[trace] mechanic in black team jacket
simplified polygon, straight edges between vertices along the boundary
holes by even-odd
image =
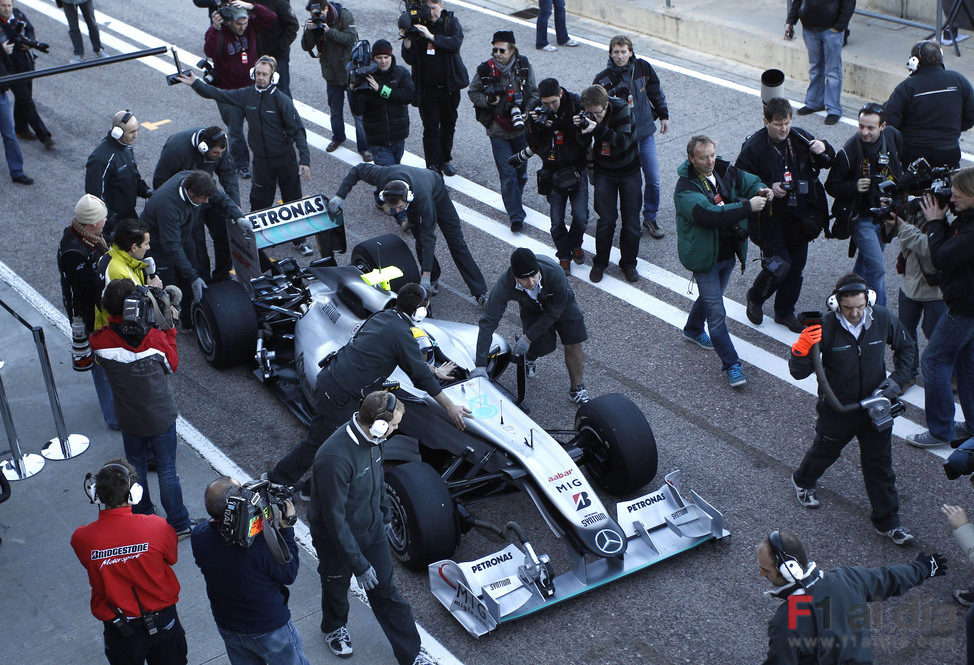
[[[105,237],[109,239],[116,223],[122,219],[137,217],[136,207],[137,197],[150,198],[152,190],[140,175],[132,146],[137,138],[139,125],[138,120],[131,111],[122,110],[113,114],[111,130],[89,156],[86,164],[85,191],[103,201],[109,210],[104,230]]]
[[[445,409],[449,417],[459,429],[465,429],[464,418],[470,415],[469,410],[452,402],[443,392],[438,381],[427,364],[410,329],[426,316],[428,293],[418,284],[406,284],[399,290],[395,308],[376,313],[363,323],[353,337],[324,367],[317,376],[315,390],[315,412],[306,437],[266,474],[271,483],[294,484],[311,468],[316,452],[323,441],[349,418],[364,395],[379,388],[397,366],[404,370],[415,386],[425,391]]]
[[[759,543],[756,554],[761,576],[776,586],[767,594],[786,600],[778,608],[768,625],[769,649],[763,665],[869,665],[873,663],[872,639],[866,604],[900,595],[933,577],[946,575],[947,567],[940,554],[919,554],[912,563],[868,568],[842,566],[826,572],[808,560],[804,546],[795,534],[785,531],[773,531]]]
[[[567,278],[560,266],[547,256],[537,257],[529,248],[518,248],[511,254],[511,264],[492,289],[480,321],[476,353],[476,368],[471,376],[486,377],[489,348],[493,334],[509,302],[518,302],[523,330],[513,349],[515,355],[524,355],[528,377],[536,376],[536,359],[555,350],[556,332],[564,346],[566,365],[570,380],[569,400],[580,404],[588,401],[589,397],[583,381],[583,354],[581,345],[587,338],[584,319]]]
[[[813,374],[812,346],[819,343],[826,379],[842,405],[854,404],[878,391],[889,400],[899,397],[902,387],[915,378],[917,365],[917,346],[897,318],[886,308],[875,304],[875,293],[869,290],[861,276],[851,273],[839,279],[828,301],[830,310],[818,324],[807,327],[792,347],[789,359],[790,374],[798,380]],[[820,504],[815,495],[816,482],[838,458],[844,448],[854,437],[858,438],[864,483],[871,506],[871,520],[876,531],[900,546],[914,539],[913,535],[901,525],[897,492],[891,454],[891,427],[879,432],[862,408],[849,413],[838,413],[828,402],[820,385],[814,441],[791,478],[799,503],[808,508],[817,508]],[[885,351],[887,344],[893,349],[894,371],[886,377]]]
[[[395,658],[400,665],[435,665],[421,643],[409,604],[401,597],[392,579],[393,567],[386,534],[391,519],[389,503],[385,489],[381,446],[396,430],[405,410],[404,405],[389,391],[373,391],[363,399],[359,409],[323,442],[315,457],[308,518],[314,546],[318,555],[322,590],[322,613],[321,628],[327,645],[336,656],[348,658],[353,652],[347,625],[349,610],[348,593],[352,574],[366,594],[377,621],[391,644]]]
[[[271,56],[261,56],[252,70],[255,85],[233,90],[220,90],[197,78],[193,73],[179,77],[180,81],[189,85],[202,97],[243,108],[248,127],[248,143],[253,154],[253,184],[250,196],[251,210],[260,210],[271,206],[274,202],[276,188],[280,187],[282,199],[285,203],[299,199],[302,195],[299,174],[306,180],[310,179],[310,155],[304,126],[290,98],[277,89],[275,82],[277,78],[277,63]]]
[[[434,253],[436,241],[435,227],[439,226],[455,264],[470,292],[482,306],[485,300],[487,288],[484,278],[465,242],[459,217],[441,175],[431,170],[401,165],[383,166],[361,163],[351,168],[327,206],[333,214],[344,205],[344,200],[357,182],[364,181],[380,189],[379,197],[389,213],[398,213],[405,210],[416,242],[416,252],[421,272],[421,285],[432,295],[436,294],[440,268]]]

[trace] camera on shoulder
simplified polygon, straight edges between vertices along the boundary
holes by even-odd
[[[292,490],[286,486],[272,483],[266,480],[258,480],[244,484],[227,497],[227,504],[222,521],[218,526],[219,532],[227,542],[243,548],[250,547],[254,539],[266,529],[272,531],[293,526],[296,520],[296,515],[287,515],[287,502],[292,496]]]
[[[164,289],[151,286],[143,286],[139,285],[124,301],[122,314],[121,333],[127,336],[139,336],[144,337],[153,327],[164,331],[175,326],[171,313],[172,308],[177,307],[181,298],[181,293],[176,286],[169,286]]]

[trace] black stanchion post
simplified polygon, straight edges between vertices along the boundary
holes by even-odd
[[[6,479],[12,481],[26,479],[36,474],[43,468],[45,461],[43,457],[34,453],[24,454],[20,447],[2,380],[0,375],[0,415],[3,421],[13,458],[0,462],[0,470]],[[0,360],[0,372],[3,368],[4,362]]]
[[[90,445],[89,438],[79,434],[67,434],[64,422],[63,413],[60,403],[49,358],[43,329],[37,325],[31,328],[51,406],[57,437],[50,439],[42,449],[41,453],[44,458],[51,460],[67,460],[84,453]]]

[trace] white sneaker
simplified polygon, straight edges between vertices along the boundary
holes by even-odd
[[[536,378],[537,374],[537,366],[536,361],[525,360],[525,370],[527,378]]]
[[[590,397],[584,383],[583,383],[570,389],[569,398],[570,401],[576,404],[583,404],[589,401]]]
[[[74,55],[69,59],[68,64],[77,64],[82,62],[84,58],[78,55]]]
[[[346,627],[343,626],[325,635],[324,638],[330,650],[337,656],[344,658],[350,657],[353,653],[349,634]]]
[[[571,47],[576,47],[580,45],[581,44],[573,39],[569,39],[568,41],[562,44],[560,44],[560,46]]]
[[[437,661],[425,650],[425,648],[421,647],[419,652],[413,662],[413,665],[438,665]]]
[[[791,481],[795,489],[797,499],[804,507],[814,509],[820,506],[820,501],[816,498],[814,489],[809,489],[798,486],[792,475]]]
[[[542,50],[548,52],[553,52],[558,50],[556,45],[548,44],[546,45],[539,50]]]

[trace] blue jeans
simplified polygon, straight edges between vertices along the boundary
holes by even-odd
[[[138,481],[144,490],[142,501],[138,505],[133,507],[133,512],[139,514],[154,514],[155,510],[151,500],[147,480],[147,455],[151,452],[155,457],[161,503],[166,513],[166,520],[177,532],[188,527],[190,523],[188,512],[183,502],[180,480],[176,472],[175,463],[177,446],[175,423],[164,432],[150,437],[141,437],[122,432],[124,449],[126,458],[136,471]]]
[[[228,148],[236,170],[250,167],[250,155],[247,142],[244,136],[243,126],[245,118],[244,109],[236,105],[217,103],[218,108],[222,121],[227,126]]]
[[[553,188],[547,199],[550,206],[551,236],[556,248],[556,255],[559,260],[572,260],[572,250],[580,248],[582,244],[588,221],[588,197],[589,183],[586,169],[580,169],[580,179],[573,189],[564,191]],[[572,218],[570,227],[566,228],[565,219],[566,206],[570,200]]]
[[[569,41],[569,36],[567,30],[565,0],[539,0],[539,13],[537,17],[536,30],[536,48],[540,49],[549,44],[547,34],[549,18],[554,8],[556,37],[558,45],[564,44]]]
[[[658,160],[655,142],[655,132],[639,141],[638,145],[641,165],[644,181],[643,206],[643,220],[656,221],[660,199]]]
[[[642,198],[640,171],[636,169],[632,173],[622,176],[610,175],[596,171],[593,176],[594,192],[594,209],[598,216],[596,232],[596,255],[593,260],[593,266],[607,267],[617,219],[621,209],[622,227],[620,233],[620,268],[636,267],[640,233],[639,209]],[[618,196],[619,209],[616,205]]]
[[[281,628],[262,634],[242,634],[231,632],[217,626],[219,632],[225,643],[228,659],[232,665],[309,665],[303,653],[301,637],[291,619]]]
[[[732,257],[723,261],[718,261],[709,272],[693,272],[699,294],[692,306],[684,330],[689,335],[696,336],[703,332],[705,321],[713,345],[722,363],[722,369],[726,370],[740,361],[732,342],[726,325],[723,295],[736,262],[736,258]]]
[[[372,153],[374,164],[380,166],[388,166],[400,164],[404,153],[404,140],[395,142],[390,146],[380,145],[369,145],[368,150]],[[392,215],[395,219],[397,223],[401,225],[407,218],[407,211],[404,210]],[[375,197],[377,205],[380,203],[378,196],[378,187],[375,191]]]
[[[876,304],[886,307],[887,297],[884,277],[885,273],[885,264],[883,254],[885,244],[881,242],[879,226],[873,222],[872,217],[860,217],[853,223],[852,238],[858,250],[853,271],[864,278],[869,288],[876,292]]]
[[[842,68],[841,55],[844,33],[827,29],[820,31],[811,31],[803,28],[803,38],[808,52],[810,81],[805,98],[805,105],[814,109],[825,109],[828,114],[842,115],[840,100],[842,85]]]
[[[0,92],[0,134],[2,134],[5,156],[11,178],[16,178],[24,175],[23,166],[23,157],[15,131],[13,108],[5,92]]]
[[[93,363],[91,372],[101,411],[106,424],[110,429],[115,430],[119,429],[114,409],[113,396],[111,386],[105,370],[98,362]]]
[[[490,141],[494,160],[500,180],[501,193],[505,208],[511,223],[523,223],[526,215],[522,202],[524,188],[527,180],[525,163],[515,167],[508,163],[509,158],[527,147],[526,138],[523,134],[509,139],[490,137]]]
[[[906,296],[901,288],[898,294],[898,317],[900,321],[910,334],[914,340],[918,341],[917,329],[922,317],[922,330],[928,342],[940,318],[946,311],[946,306],[943,300],[919,301],[913,300]]]
[[[343,142],[346,138],[343,110],[344,111],[345,87],[326,83],[326,93],[331,121],[332,137],[334,141]],[[356,149],[360,154],[368,149],[361,116],[352,114],[356,135]]]
[[[953,440],[956,436],[954,421],[955,408],[951,386],[951,378],[956,369],[958,397],[966,423],[974,423],[974,317],[960,315],[949,310],[940,319],[921,358],[921,368],[924,381],[926,422],[931,434],[942,440]]]

